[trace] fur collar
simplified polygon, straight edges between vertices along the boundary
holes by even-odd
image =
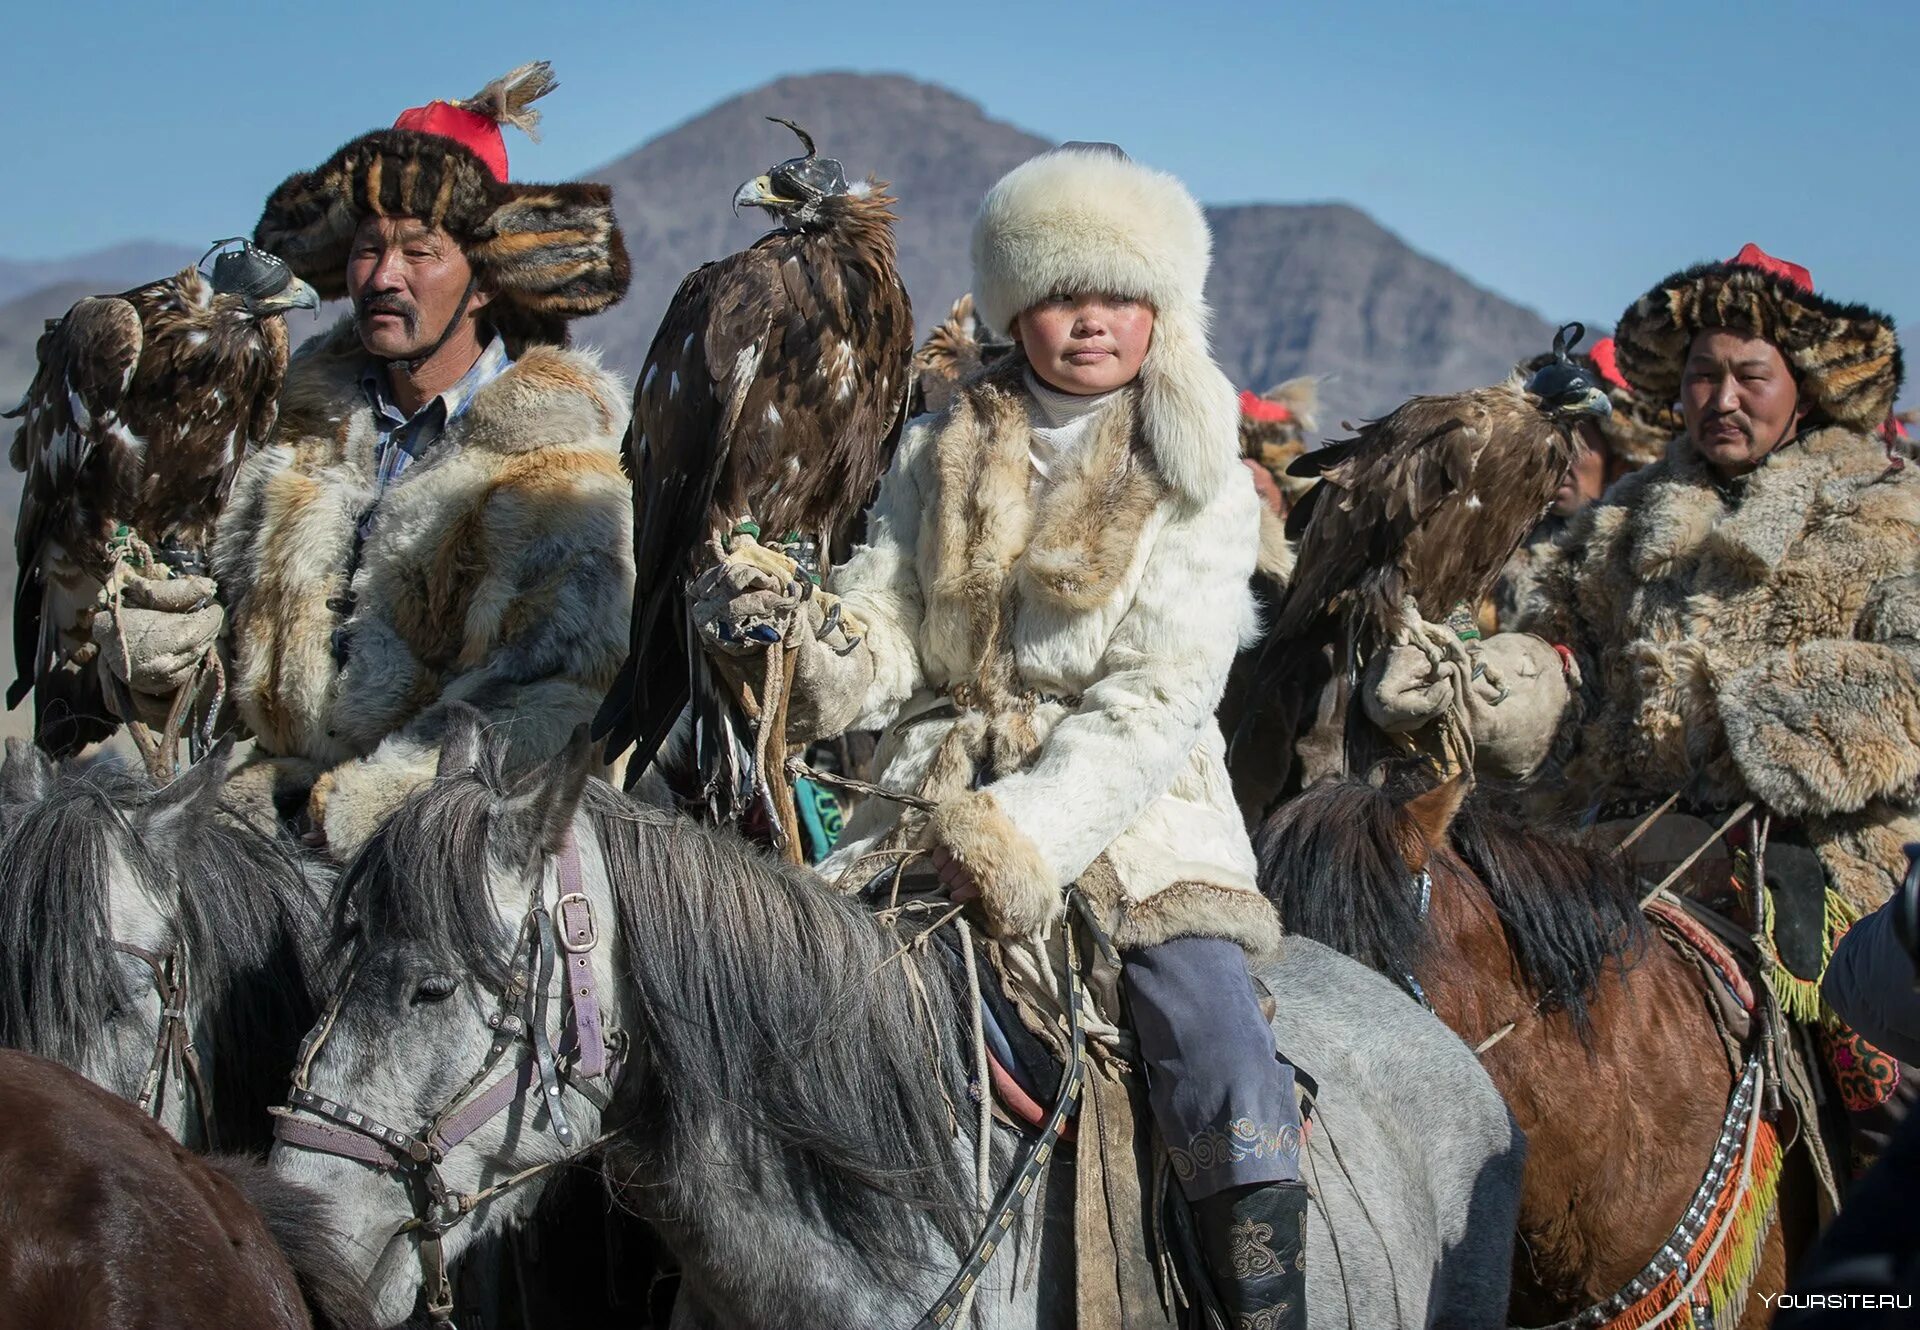
[[[1804,435],[1799,441],[1771,455],[1733,491],[1722,491],[1711,469],[1684,434],[1671,441],[1665,459],[1621,485],[1607,506],[1630,506],[1631,565],[1637,574],[1650,580],[1671,577],[1712,560],[1753,581],[1771,577],[1819,510],[1886,476],[1887,454],[1876,439],[1841,427],[1827,427]]]
[[[552,448],[616,451],[627,420],[627,394],[619,378],[603,369],[595,352],[536,344],[525,349],[500,375],[480,389],[451,431],[463,449],[509,456]],[[368,358],[349,316],[323,336],[308,343],[291,359],[281,400],[277,441],[305,452],[323,446],[328,463],[347,460],[349,437],[371,435],[373,413],[359,381]]]

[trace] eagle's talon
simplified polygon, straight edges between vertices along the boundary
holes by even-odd
[[[836,648],[829,645],[829,650],[833,651],[836,655],[843,658],[850,655],[864,641],[864,637],[850,637],[844,647]]]
[[[841,621],[843,612],[841,604],[836,600],[824,612],[821,624],[815,631],[816,640],[824,641],[828,635]]]

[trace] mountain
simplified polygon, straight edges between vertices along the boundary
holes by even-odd
[[[1324,375],[1320,396],[1322,433],[1338,433],[1341,421],[1377,417],[1414,394],[1450,391],[1497,381],[1520,359],[1550,349],[1554,329],[1536,314],[1474,284],[1439,261],[1423,256],[1358,209],[1342,204],[1283,205],[1257,204],[1208,208],[1216,244],[1208,291],[1215,315],[1212,339],[1217,359],[1236,382],[1259,390],[1299,374]]]
[[[58,284],[78,283],[89,287],[81,295],[116,292],[175,271],[197,259],[200,252],[183,246],[153,241],[135,241],[60,259],[46,260],[0,260],[0,302],[9,302],[21,295]]]
[[[823,154],[842,160],[850,176],[879,175],[898,198],[900,263],[923,331],[938,321],[969,283],[968,234],[974,210],[986,189],[1005,171],[1053,143],[992,117],[980,105],[946,89],[897,75],[830,73],[782,78],[713,107],[586,177],[610,182],[634,264],[633,288],[624,304],[578,327],[578,338],[602,346],[610,363],[634,373],[681,278],[701,263],[749,245],[767,226],[762,213],[733,217],[729,203],[738,184],[799,151],[791,131],[763,119],[776,114],[808,128]],[[1216,239],[1211,297],[1216,355],[1236,383],[1261,389],[1304,372],[1325,376],[1322,419],[1328,433],[1342,420],[1381,414],[1414,393],[1452,390],[1496,380],[1520,358],[1549,348],[1553,329],[1542,319],[1416,251],[1355,208],[1335,204],[1255,204],[1209,208]]]
[[[750,244],[767,225],[758,211],[735,218],[729,202],[739,183],[800,150],[790,131],[763,118],[775,114],[798,122],[855,177],[876,174],[898,195],[900,263],[924,332],[968,286],[967,236],[976,203],[994,179],[1051,142],[991,116],[980,105],[947,89],[895,74],[827,73],[783,78],[718,104],[586,176],[611,183],[635,268],[631,295],[618,308],[578,326],[577,339],[603,348],[610,364],[633,374],[681,278],[700,264]],[[1414,393],[1457,389],[1495,380],[1519,359],[1548,347],[1552,328],[1538,316],[1422,254],[1354,208],[1345,205],[1260,203],[1209,208],[1216,237],[1211,297],[1216,355],[1237,383],[1258,389],[1305,372],[1321,376],[1324,431],[1337,432],[1340,420],[1380,414]],[[142,241],[59,261],[0,263],[0,396],[10,404],[26,386],[41,322],[84,294],[115,290],[166,272],[197,256],[186,248]],[[332,324],[302,319],[297,338]]]

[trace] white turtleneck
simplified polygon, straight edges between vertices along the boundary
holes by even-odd
[[[1024,375],[1030,398],[1030,458],[1036,485],[1051,480],[1057,465],[1071,456],[1085,442],[1097,417],[1115,398],[1121,390],[1116,388],[1100,394],[1082,395],[1061,392],[1043,381],[1029,368]]]

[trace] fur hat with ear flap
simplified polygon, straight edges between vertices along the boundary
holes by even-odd
[[[607,309],[625,296],[632,273],[608,185],[593,183],[528,184],[510,181],[503,125],[534,135],[541,114],[533,103],[558,86],[547,62],[524,64],[459,102],[436,101],[404,111],[389,129],[371,131],[347,143],[317,168],[288,177],[268,198],[255,232],[255,243],[280,257],[327,300],[346,297],[346,265],[357,227],[368,216],[410,216],[446,230],[463,247],[476,276],[495,295],[487,318],[516,354],[527,343],[566,344],[569,321]]]
[[[1010,333],[1019,314],[1056,292],[1099,293],[1142,299],[1156,311],[1150,347],[1140,375],[1142,430],[1162,475],[1174,491],[1193,504],[1207,503],[1227,482],[1240,480],[1237,393],[1207,351],[1209,312],[1203,293],[1211,256],[1211,235],[1203,211],[1177,177],[1136,163],[1111,144],[1071,143],[1030,159],[1004,176],[987,194],[974,224],[971,247],[976,305],[983,320],[996,332]]]

